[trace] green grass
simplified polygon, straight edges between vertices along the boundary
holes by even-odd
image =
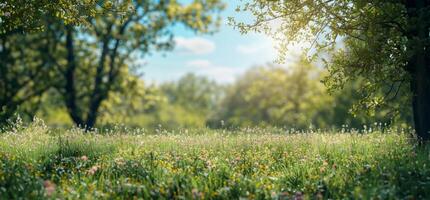
[[[279,129],[246,129],[233,131],[204,129],[200,130],[178,130],[174,132],[160,131],[150,135],[143,130],[133,130],[119,129],[96,134],[83,132],[77,129],[69,130],[56,130],[48,128],[38,123],[26,127],[16,128],[0,135],[0,199],[30,198],[35,199],[53,198],[68,199],[236,199],[291,199],[304,197],[306,199],[330,198],[335,199],[430,199],[430,160],[428,147],[415,147],[407,133],[391,131],[368,131],[364,133],[350,132],[335,133],[331,132],[308,132],[296,133]]]

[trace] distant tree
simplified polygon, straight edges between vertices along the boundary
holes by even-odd
[[[329,95],[320,80],[327,72],[305,61],[302,61],[288,68],[273,67],[262,67],[249,70],[231,86],[227,87],[227,93],[216,108],[214,115],[209,119],[208,124],[213,127],[220,127],[223,120],[225,126],[255,126],[259,125],[278,126],[293,128],[309,128],[312,124],[312,128],[339,128],[344,127],[360,129],[365,125],[372,126],[376,123],[383,125],[408,125],[411,121],[411,111],[409,106],[396,102],[390,102],[372,112],[356,108],[355,103],[362,100],[364,94],[357,92],[360,88],[362,79],[353,81],[347,82],[342,89]]]
[[[271,125],[294,128],[306,128],[313,124],[315,125],[318,109],[323,105],[329,102],[329,98],[326,94],[322,84],[318,81],[321,72],[306,61],[302,61],[293,66],[287,68],[283,68],[275,66],[254,68],[248,71],[231,86],[222,100],[217,113],[211,120],[210,124],[215,125],[219,125],[220,121],[224,121],[225,125],[231,126]]]
[[[144,80],[137,76],[132,75],[128,75],[127,79],[123,81],[122,85],[119,90],[112,91],[110,94],[108,99],[102,103],[101,108],[99,113],[100,123],[105,124],[110,124],[121,123],[128,124],[132,121],[136,122],[133,118],[140,114],[145,113],[154,108],[158,104],[164,100],[163,96],[159,92],[159,88],[154,85],[150,85],[146,84]],[[141,120],[139,123],[144,124]]]
[[[430,10],[430,2],[426,0],[345,0],[340,1],[326,0],[297,1],[265,0],[254,0],[245,4],[240,10],[250,11],[256,18],[254,22],[249,24],[239,22],[235,24],[244,32],[253,31],[261,31],[269,34],[280,41],[281,52],[285,52],[288,43],[300,40],[309,42],[318,50],[328,51],[333,57],[328,63],[329,74],[325,83],[332,89],[341,88],[346,81],[361,77],[366,80],[362,82],[361,91],[367,92],[366,99],[374,108],[399,96],[401,89],[411,94],[414,117],[415,129],[419,138],[423,140],[430,140],[430,45],[429,38],[430,22],[429,18]],[[388,89],[383,96],[378,95],[378,90],[384,87]],[[343,48],[337,48],[339,43],[343,44]]]
[[[197,111],[191,111],[178,104],[171,104],[167,99],[163,99],[152,104],[151,109],[149,109],[144,112],[137,115],[130,119],[127,125],[142,127],[153,128],[171,129],[176,130],[182,128],[204,128],[206,125],[206,117]]]
[[[164,83],[160,85],[144,85],[144,81],[136,78],[139,89],[132,89],[132,85],[123,89],[126,91],[111,94],[109,99],[103,103],[98,123],[102,125],[120,122],[132,127],[160,128],[165,129],[192,128],[206,127],[206,121],[210,114],[214,110],[222,90],[218,84],[203,76],[198,76],[190,73],[185,75],[178,80]]]
[[[109,98],[110,93],[122,90],[124,81],[132,72],[133,60],[155,51],[168,50],[173,47],[173,36],[172,27],[180,24],[196,32],[211,33],[219,20],[212,15],[223,8],[223,4],[216,0],[196,0],[187,4],[183,4],[176,1],[160,1],[148,0],[136,1],[122,1],[116,6],[122,8],[132,8],[130,12],[124,15],[120,13],[112,12],[97,15],[89,21],[89,25],[85,29],[68,24],[60,23],[63,27],[55,30],[47,29],[56,33],[61,36],[52,38],[63,47],[54,54],[55,62],[62,72],[63,82],[57,86],[63,97],[68,111],[73,121],[81,127],[91,128],[95,125],[102,103]],[[101,6],[95,9],[103,9]]]
[[[189,73],[180,78],[178,81],[171,82],[162,84],[160,87],[161,92],[167,97],[170,103],[179,105],[192,112],[208,115],[210,111],[214,109],[220,97],[222,92],[222,88],[216,82],[209,79],[203,76],[199,76]]]

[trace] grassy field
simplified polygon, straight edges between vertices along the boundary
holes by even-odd
[[[415,148],[407,133],[388,131],[367,131],[363,133],[345,132],[334,133],[328,132],[315,132],[297,133],[280,129],[244,129],[235,131],[219,130],[196,130],[158,131],[152,134],[141,130],[131,130],[121,129],[96,133],[85,133],[77,129],[67,130],[51,130],[38,122],[27,127],[17,127],[0,135],[0,199],[30,198],[35,199],[53,198],[68,199],[312,199],[370,199],[430,199],[430,159],[427,147]]]

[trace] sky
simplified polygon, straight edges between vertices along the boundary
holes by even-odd
[[[173,51],[155,53],[142,60],[145,64],[143,68],[143,79],[147,81],[158,83],[177,80],[182,76],[190,72],[199,75],[203,75],[220,83],[231,83],[241,74],[250,68],[259,65],[263,65],[273,62],[277,57],[277,51],[274,47],[274,41],[269,37],[263,34],[250,33],[243,35],[227,23],[227,17],[233,17],[240,21],[247,20],[251,17],[245,13],[239,13],[235,11],[236,8],[241,1],[227,1],[227,8],[220,14],[223,18],[219,31],[211,35],[198,35],[181,27],[175,27],[174,31],[176,47]]]

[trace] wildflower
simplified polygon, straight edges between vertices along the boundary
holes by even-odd
[[[84,157],[83,155],[80,159],[83,161],[87,161],[88,159],[88,157],[84,155]]]
[[[121,158],[116,158],[115,161],[116,164],[120,166],[124,166],[125,164],[125,160],[124,159],[120,157]]]
[[[303,199],[303,194],[300,192],[296,192],[294,199],[295,200],[303,200],[304,198]]]
[[[328,165],[328,162],[325,160],[324,159],[323,165],[326,166]]]
[[[192,188],[192,190],[193,199],[202,199],[203,197],[203,193],[198,191],[195,187],[193,190]]]
[[[289,193],[287,192],[282,192],[278,195],[279,197],[279,199],[287,199],[289,195]]]
[[[272,199],[275,199],[278,195],[277,196],[276,192],[272,191],[271,194]]]
[[[208,169],[212,169],[213,167],[213,165],[211,161],[209,160],[207,160],[206,163],[206,165]]]
[[[323,196],[321,192],[318,192],[316,195],[316,199],[323,199]]]
[[[220,189],[222,190],[220,191],[226,191],[226,192],[230,191],[230,187],[224,187]]]
[[[98,171],[100,167],[96,165],[96,166],[91,167],[87,172],[88,174],[93,175]]]
[[[48,197],[52,195],[55,191],[55,184],[49,180],[45,180],[43,184],[45,191],[45,193]]]
[[[367,172],[371,170],[371,166],[369,164],[365,164],[367,165],[364,165],[364,171]]]

